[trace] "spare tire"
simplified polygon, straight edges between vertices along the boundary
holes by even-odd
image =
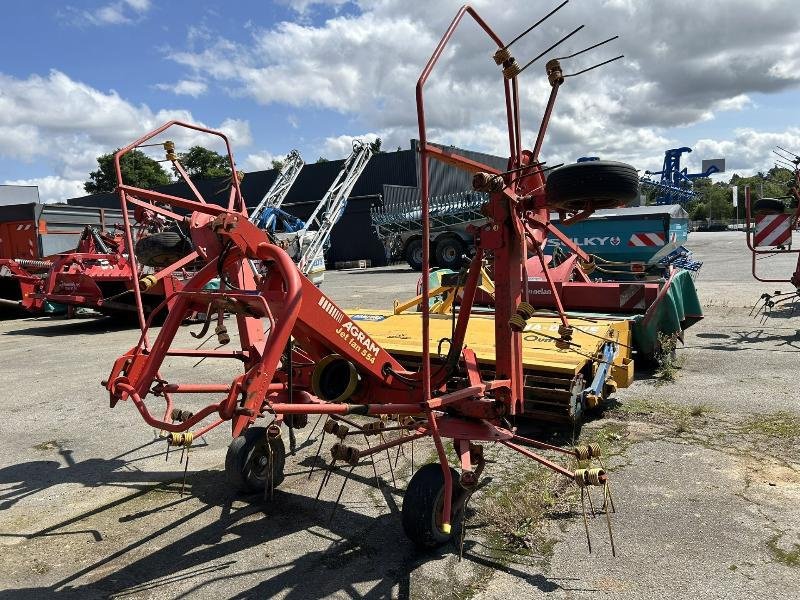
[[[546,183],[546,194],[548,205],[553,208],[570,212],[582,210],[594,210],[624,206],[637,198],[639,191],[639,178],[636,168],[624,163],[611,161],[587,161],[563,166],[551,172]]]
[[[753,203],[752,212],[757,215],[766,215],[783,214],[785,211],[785,205],[782,201],[775,199],[761,199]]]
[[[177,232],[171,231],[165,231],[152,234],[142,238],[136,243],[135,252],[137,261],[143,265],[153,267],[166,267],[186,256],[192,249],[191,243]]]

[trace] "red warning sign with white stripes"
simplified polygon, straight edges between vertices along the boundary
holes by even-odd
[[[662,246],[666,244],[666,237],[664,233],[650,232],[633,233],[628,242],[628,246],[634,247],[653,246]]]
[[[791,214],[772,214],[770,215],[760,215],[756,216],[756,220],[754,238],[754,245],[757,247],[773,247],[787,245],[791,243]]]

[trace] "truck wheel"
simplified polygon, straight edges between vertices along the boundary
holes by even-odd
[[[405,258],[413,270],[421,272],[423,263],[422,258],[423,247],[421,238],[414,238],[407,243],[405,251]]]
[[[624,163],[609,161],[587,161],[563,166],[551,172],[546,183],[546,193],[548,206],[570,212],[582,210],[594,210],[624,206],[638,197],[639,184],[638,173],[634,167]]]
[[[143,237],[136,243],[135,250],[136,257],[140,264],[153,267],[166,267],[187,255],[193,249],[190,242],[174,231],[163,231]]]
[[[441,237],[436,243],[435,250],[436,263],[438,267],[454,270],[458,270],[461,264],[461,259],[465,249],[463,244],[460,239],[452,236]]]
[[[757,215],[766,215],[783,214],[785,210],[785,206],[782,201],[774,199],[760,199],[753,204],[752,212]]]

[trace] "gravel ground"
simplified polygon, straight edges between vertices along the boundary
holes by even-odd
[[[191,595],[225,598],[664,598],[796,598],[800,545],[800,427],[788,377],[796,373],[800,349],[800,317],[783,310],[764,322],[747,314],[761,292],[781,287],[753,281],[742,233],[693,233],[689,244],[706,264],[697,280],[707,319],[689,330],[677,360],[681,367],[670,384],[645,373],[630,389],[620,391],[613,408],[584,427],[583,435],[598,438],[618,450],[611,460],[615,504],[614,533],[617,557],[611,557],[604,517],[589,519],[594,553],[587,552],[583,521],[572,498],[570,509],[547,520],[538,533],[551,543],[521,552],[493,534],[478,501],[470,517],[461,562],[452,546],[420,555],[403,537],[398,512],[411,468],[410,455],[379,458],[356,469],[334,513],[334,501],[344,479],[338,471],[314,502],[321,479],[319,469],[308,479],[317,446],[299,431],[300,450],[287,463],[287,479],[267,505],[259,498],[232,497],[221,474],[229,432],[219,428],[191,450],[184,492],[180,453],[165,450],[127,402],[110,411],[99,381],[107,376],[113,359],[136,342],[136,334],[105,319],[58,320],[22,318],[0,320],[0,542],[0,598],[179,598]],[[412,294],[418,275],[402,268],[328,273],[325,290],[344,307],[381,308]],[[168,367],[175,380],[224,376],[225,367],[208,360],[199,368],[177,359]],[[496,486],[519,475],[512,458],[497,452],[486,472]],[[793,263],[779,256],[759,262],[769,276],[789,274]],[[415,448],[416,464],[430,456],[430,448],[420,444]]]

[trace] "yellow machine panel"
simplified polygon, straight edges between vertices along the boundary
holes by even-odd
[[[525,373],[526,413],[549,418],[559,418],[555,415],[575,398],[576,380],[588,386],[602,357],[603,346],[610,341],[617,342],[617,351],[607,383],[614,387],[627,387],[633,380],[633,364],[631,358],[631,326],[628,320],[608,318],[569,318],[574,331],[571,346],[566,349],[556,348],[560,321],[557,317],[535,316],[529,320],[522,335],[523,361]],[[347,313],[373,340],[395,356],[408,358],[412,364],[421,357],[421,314],[414,312],[395,314],[386,311],[356,309]],[[478,313],[470,318],[464,344],[475,352],[482,369],[491,370],[495,362],[494,331],[494,316],[489,313],[482,315]],[[432,314],[430,321],[430,345],[432,357],[448,352],[447,340],[452,336],[453,320],[450,314]]]

